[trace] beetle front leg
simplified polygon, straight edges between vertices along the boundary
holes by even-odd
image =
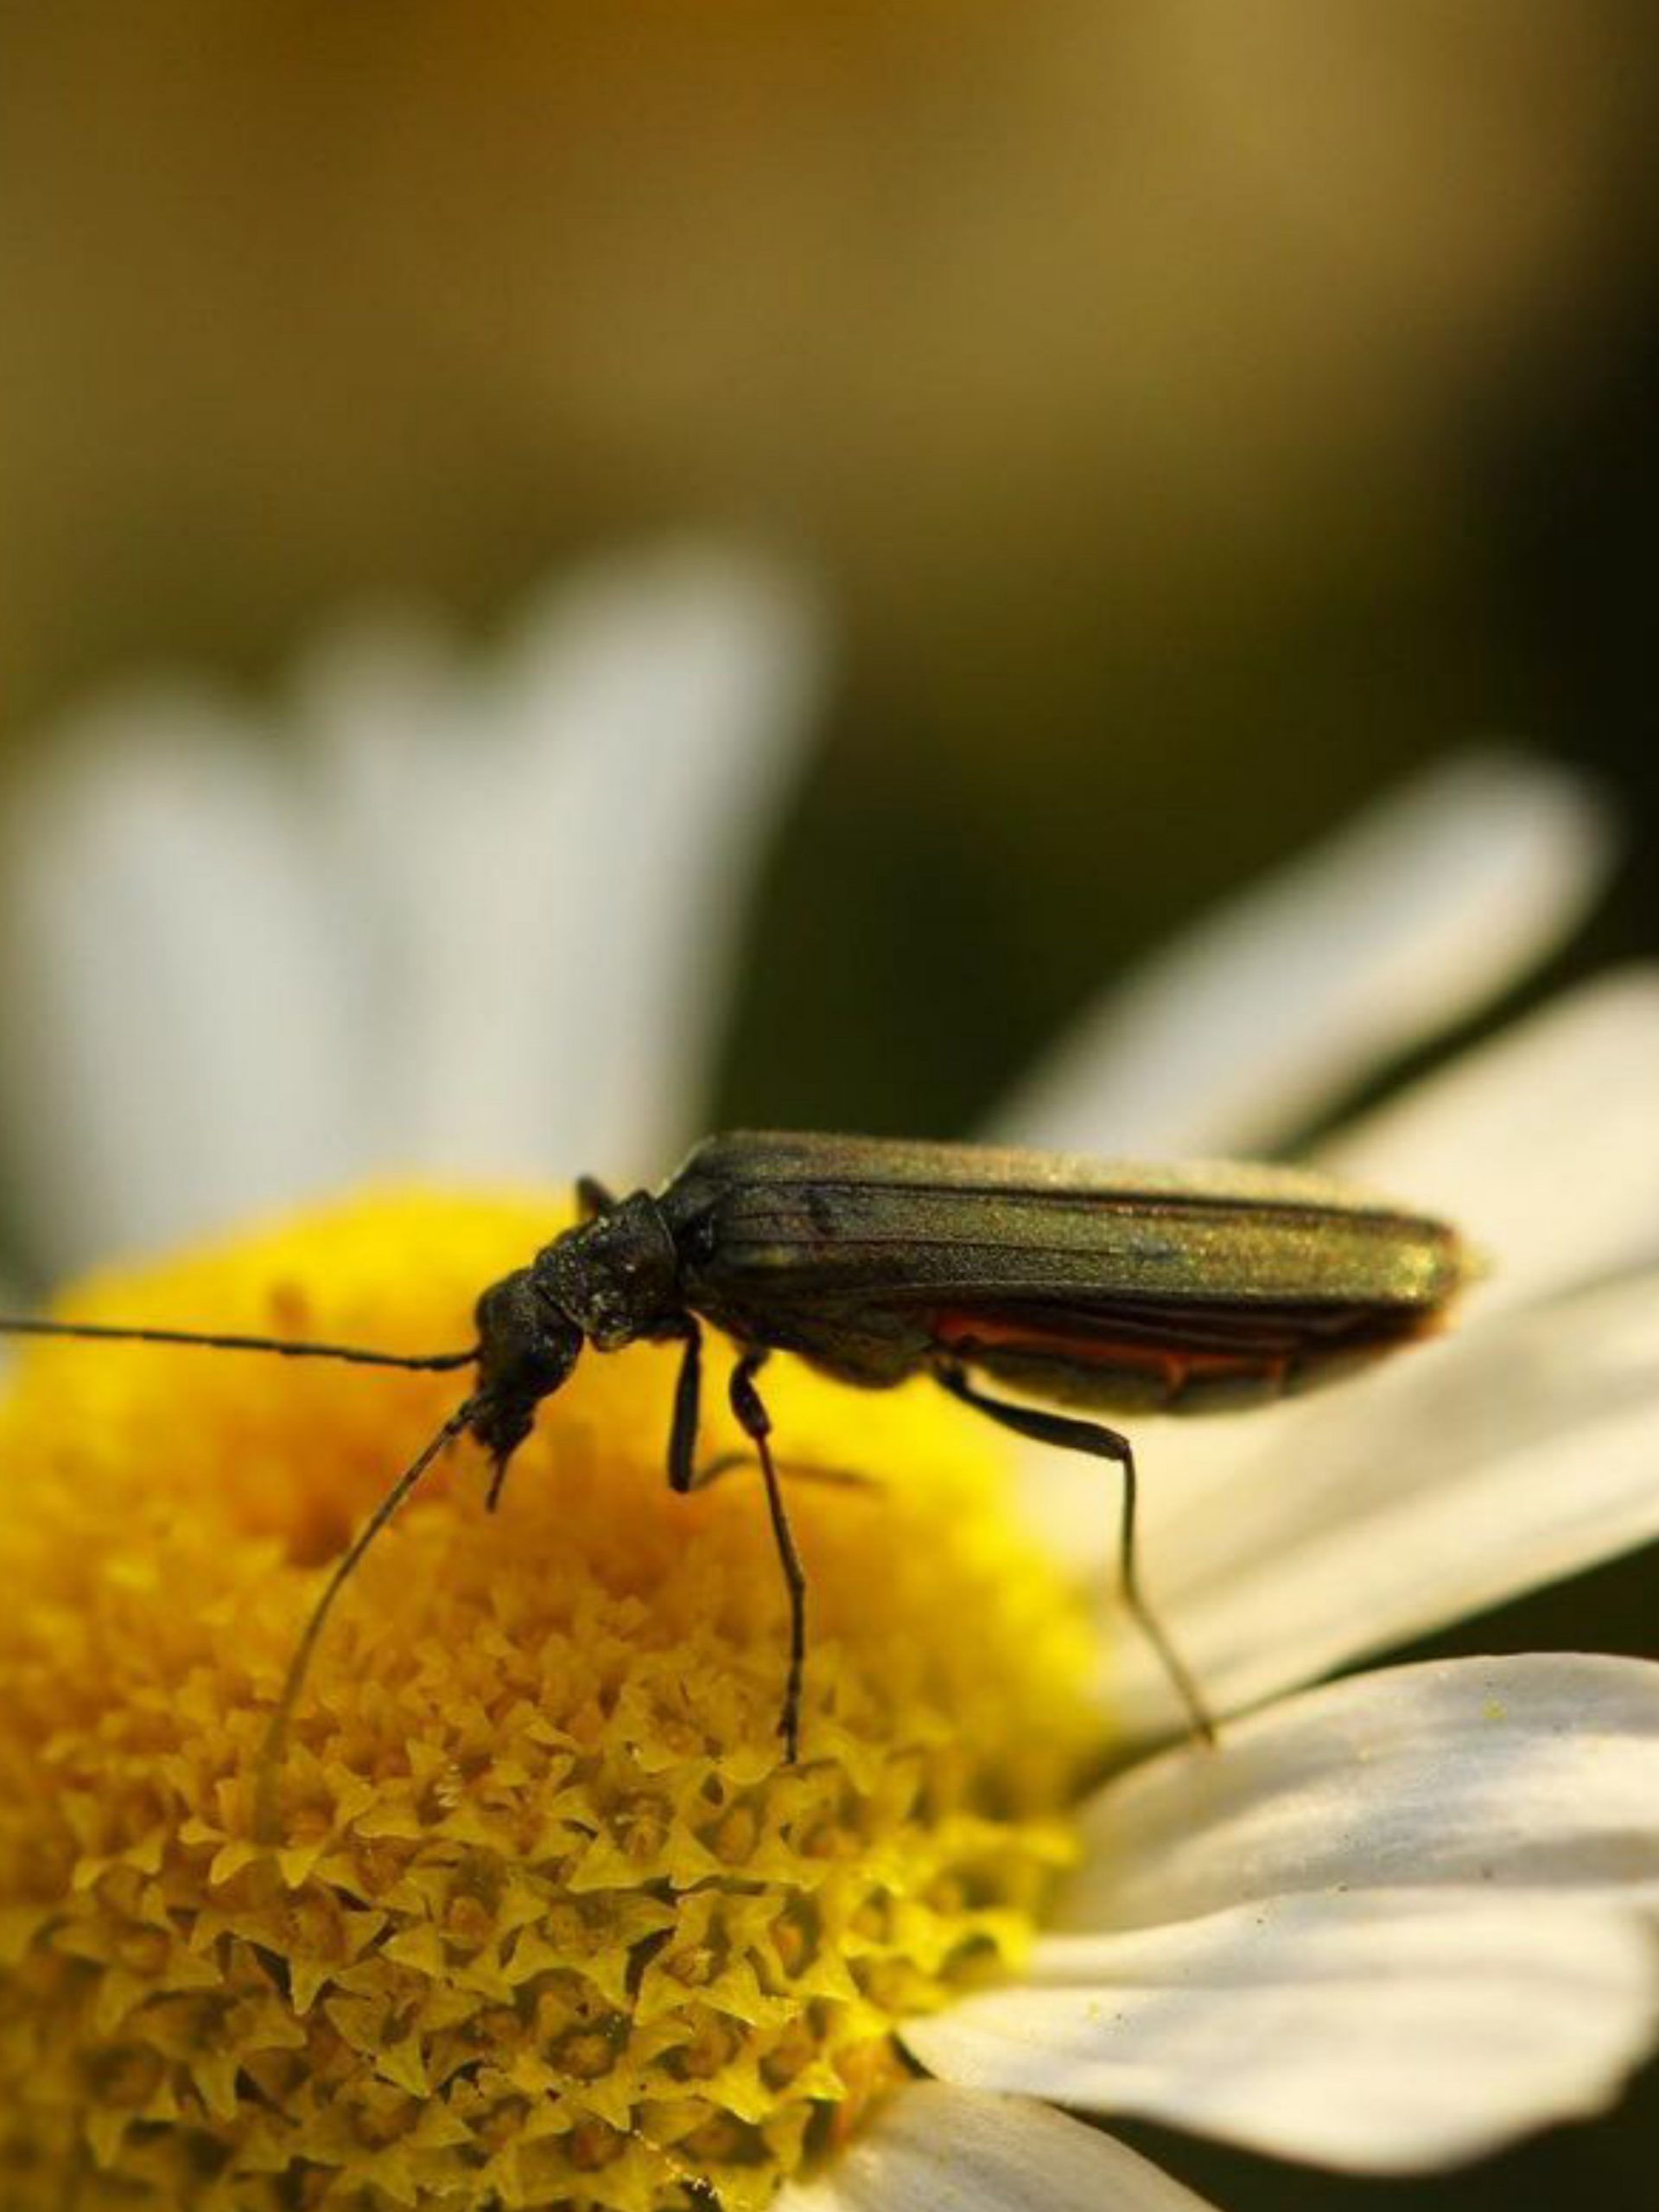
[[[762,1349],[744,1353],[733,1370],[729,1388],[730,1405],[739,1425],[754,1447],[761,1466],[773,1535],[790,1606],[790,1656],[785,1689],[778,1726],[789,1763],[797,1763],[799,1752],[799,1718],[805,1650],[805,1574],[785,1510],[780,1483],[770,1446],[771,1421],[753,1381],[768,1354]]]
[[[1141,1590],[1136,1541],[1138,1483],[1133,1448],[1126,1437],[1102,1424],[993,1397],[976,1388],[960,1367],[943,1363],[933,1370],[938,1382],[961,1402],[1021,1437],[1109,1460],[1120,1469],[1123,1484],[1119,1543],[1120,1585],[1124,1602],[1156,1654],[1186,1711],[1193,1731],[1205,1743],[1215,1743],[1216,1726],[1197,1683]]]
[[[683,1333],[684,1348],[676,1385],[668,1452],[668,1471],[671,1490],[677,1495],[687,1495],[697,1484],[695,1458],[700,1419],[702,1359],[702,1332],[695,1319],[687,1315]]]
[[[582,1175],[575,1180],[575,1193],[579,1220],[583,1224],[588,1223],[614,1210],[618,1200],[603,1183],[588,1175]]]

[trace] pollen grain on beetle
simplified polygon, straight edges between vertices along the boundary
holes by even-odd
[[[0,1418],[8,1504],[0,1539],[0,2202],[19,2212],[175,2207],[289,2212],[315,2204],[615,2208],[759,2207],[898,2075],[893,2028],[1017,1959],[1071,1839],[1066,1813],[1094,1733],[1083,1693],[1092,1624],[1016,1538],[994,1443],[927,1388],[873,1397],[776,1366],[768,1390],[809,1586],[802,1760],[788,1765],[774,1732],[787,1617],[760,1486],[742,1467],[683,1500],[664,1481],[674,1357],[647,1349],[590,1360],[540,1421],[492,1516],[481,1456],[462,1443],[351,1581],[317,1655],[277,1777],[278,1835],[263,1843],[252,1818],[258,1754],[301,1622],[349,1536],[465,1388],[465,1377],[332,1370],[182,1351],[41,1342],[18,1359]],[[401,1351],[467,1343],[472,1298],[558,1226],[534,1201],[394,1195],[367,1199],[170,1266],[88,1285],[64,1311],[148,1324],[315,1335]],[[710,1453],[741,1441],[711,1421]]]

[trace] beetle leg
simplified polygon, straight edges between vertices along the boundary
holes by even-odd
[[[728,1450],[700,1465],[694,1465],[701,1395],[701,1332],[694,1322],[676,1332],[686,1345],[677,1383],[668,1457],[671,1489],[682,1495],[702,1491],[726,1474],[754,1463],[755,1454],[747,1449]],[[842,1487],[874,1487],[870,1477],[855,1470],[779,1459],[775,1463],[780,1474]]]
[[[580,1221],[585,1224],[613,1211],[618,1202],[605,1185],[591,1176],[579,1176],[574,1187]]]
[[[1111,1461],[1121,1470],[1123,1483],[1119,1546],[1120,1585],[1123,1600],[1156,1654],[1187,1713],[1192,1729],[1205,1743],[1215,1743],[1216,1726],[1196,1682],[1141,1590],[1136,1541],[1138,1483],[1134,1452],[1128,1438],[1102,1424],[1000,1399],[976,1389],[961,1368],[942,1363],[933,1370],[940,1384],[957,1399],[1021,1437]]]
[[[805,1650],[805,1575],[791,1529],[769,1441],[771,1421],[753,1381],[768,1354],[762,1349],[744,1353],[732,1372],[729,1389],[731,1408],[741,1428],[753,1445],[761,1466],[774,1539],[790,1606],[790,1660],[778,1732],[784,1740],[787,1761],[796,1763],[799,1749],[799,1715]]]
[[[781,1477],[842,1488],[873,1491],[880,1486],[874,1477],[860,1470],[778,1457],[774,1462]],[[734,1449],[719,1453],[696,1467],[691,1487],[700,1492],[727,1474],[753,1463],[754,1455],[747,1450]]]
[[[668,1455],[670,1489],[683,1496],[696,1487],[697,1477],[694,1464],[699,1422],[701,1395],[702,1332],[696,1320],[687,1316],[683,1332],[684,1349],[676,1385]]]

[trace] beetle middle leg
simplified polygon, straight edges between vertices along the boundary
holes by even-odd
[[[770,1443],[771,1420],[755,1385],[755,1376],[768,1355],[763,1348],[744,1352],[733,1370],[729,1387],[729,1402],[737,1423],[753,1446],[761,1467],[774,1540],[788,1598],[790,1614],[790,1654],[785,1694],[778,1726],[789,1763],[796,1763],[799,1751],[799,1719],[805,1651],[805,1574],[792,1534]]]
[[[761,1469],[773,1535],[790,1608],[790,1658],[778,1730],[791,1764],[798,1758],[800,1706],[805,1650],[805,1575],[784,1503],[777,1465],[770,1447],[771,1421],[753,1380],[768,1355],[763,1349],[744,1352],[733,1370],[728,1395],[734,1416],[752,1446]],[[696,1320],[688,1315],[683,1332],[684,1348],[676,1386],[668,1457],[669,1485],[676,1494],[686,1495],[711,1477],[695,1465],[701,1400],[702,1332]],[[724,1460],[713,1463],[716,1474],[734,1462]]]
[[[836,1488],[868,1492],[879,1491],[882,1485],[874,1475],[860,1470],[778,1456],[774,1460],[780,1477]],[[696,1465],[690,1487],[699,1492],[731,1472],[754,1464],[755,1453],[746,1448],[724,1451]]]
[[[1119,1577],[1123,1602],[1156,1654],[1186,1711],[1192,1731],[1207,1744],[1216,1741],[1216,1727],[1203,1695],[1140,1587],[1136,1541],[1138,1483],[1133,1448],[1126,1437],[1102,1424],[997,1398],[976,1389],[961,1368],[943,1363],[932,1370],[940,1384],[960,1401],[1021,1437],[1108,1460],[1119,1467],[1123,1483],[1119,1542]]]
[[[696,1323],[688,1318],[686,1326],[676,1332],[685,1346],[676,1388],[668,1456],[669,1485],[677,1495],[702,1491],[724,1475],[755,1463],[756,1454],[749,1448],[727,1450],[700,1464],[695,1459],[700,1420],[702,1369],[702,1336]],[[857,1470],[778,1458],[774,1462],[780,1475],[846,1488],[869,1489],[878,1487],[872,1477]]]

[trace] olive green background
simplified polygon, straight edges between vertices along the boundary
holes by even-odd
[[[821,576],[841,628],[823,746],[769,865],[712,1120],[941,1134],[965,1131],[1101,983],[1165,933],[1427,758],[1478,735],[1510,734],[1602,773],[1624,808],[1631,842],[1608,906],[1537,988],[1659,944],[1659,743],[1651,647],[1659,499],[1659,23],[1639,0],[1264,0],[1236,10],[1182,0],[796,4],[346,8],[165,0],[121,11],[64,1],[0,19],[0,746],[42,746],[56,709],[137,666],[202,664],[261,692],[312,624],[361,601],[415,597],[486,639],[534,578],[656,529],[727,525],[802,557]],[[1325,2208],[1650,2204],[1659,2083],[1612,2119],[1421,2185],[1337,2181],[1160,2138],[1159,2155],[1226,2205]],[[1638,1560],[1459,1632],[1458,1649],[1565,1644],[1655,1651],[1654,1567]]]

